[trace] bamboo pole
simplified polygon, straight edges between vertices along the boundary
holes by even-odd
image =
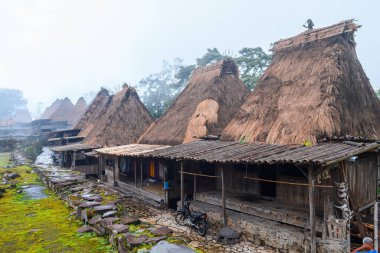
[[[309,220],[310,226],[310,246],[311,248],[310,253],[316,253],[316,243],[315,224],[315,212],[314,199],[315,195],[314,188],[314,182],[313,171],[312,173],[313,168],[312,165],[309,165],[308,171],[309,191],[309,198],[310,218],[310,222]]]
[[[227,226],[227,222],[226,207],[225,191],[224,174],[224,170],[222,166],[221,168],[221,176],[222,192],[222,205],[223,221],[223,225],[226,226]]]
[[[220,178],[220,176],[207,175],[203,174],[194,173],[186,172],[180,172],[182,171],[178,172],[181,174],[181,173],[189,175],[198,176],[213,178]]]
[[[183,161],[181,161],[180,164],[180,183],[181,181],[180,189],[181,205],[181,209],[185,208],[184,207],[184,176],[183,165]]]
[[[245,177],[243,178],[253,180],[260,181],[273,183],[282,184],[290,185],[301,186],[310,186],[310,182],[309,184],[305,183],[296,183],[283,181],[271,180],[257,178],[251,177]],[[329,185],[314,185],[314,187],[325,188],[333,188],[333,186]]]

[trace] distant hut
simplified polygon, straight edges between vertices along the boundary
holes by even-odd
[[[125,85],[122,90],[115,94],[110,96],[107,90],[102,88],[74,128],[77,130],[81,129],[78,136],[84,137],[82,143],[74,145],[52,148],[53,151],[61,153],[60,160],[60,164],[64,167],[70,167],[85,173],[86,174],[109,174],[109,176],[113,173],[111,169],[107,172],[107,165],[108,157],[100,157],[91,150],[100,147],[111,147],[126,144],[136,143],[141,134],[146,130],[153,121],[153,119],[139,98],[135,89]]]
[[[78,120],[77,111],[75,107],[69,98],[65,97],[64,99],[58,99],[50,106],[46,108],[40,119],[51,119],[53,124],[54,121],[58,124],[56,124],[58,129],[62,128],[66,128],[75,124],[76,121]],[[61,124],[65,122],[67,122],[67,124]],[[66,126],[64,127],[59,127],[61,126]],[[55,128],[54,125],[53,128]]]
[[[116,146],[126,144],[135,143],[141,135],[149,126],[153,121],[153,119],[144,105],[139,98],[135,89],[132,87],[125,86],[121,91],[109,97],[107,102],[103,108],[99,113],[101,113],[98,118],[95,118],[96,122],[87,133],[83,143],[89,145]]]
[[[330,27],[308,31],[298,36],[276,42],[272,49],[274,53],[272,64],[267,68],[254,91],[243,105],[235,117],[228,125],[222,133],[222,140],[240,140],[251,142],[257,141],[270,143],[289,144],[300,144],[308,140],[315,143],[324,138],[357,137],[365,139],[380,139],[380,103],[356,55],[354,37],[354,33],[359,26],[349,20]]]
[[[75,122],[75,124],[80,120],[83,114],[86,110],[87,106],[87,104],[83,97],[80,97],[74,107],[74,117],[73,122]]]
[[[17,123],[28,123],[32,121],[32,118],[28,109],[16,109],[14,114],[12,115],[12,119]]]
[[[150,126],[148,130],[141,136],[139,143],[150,144],[173,145],[193,141],[194,139],[208,135],[220,135],[223,129],[235,114],[240,106],[245,100],[250,91],[239,78],[238,68],[232,59],[226,59],[210,66],[202,67],[195,70],[187,86],[163,116]]]
[[[83,114],[82,115],[82,116],[74,127],[74,129],[82,129],[78,136],[85,136],[92,130],[104,111],[108,103],[110,96],[108,90],[104,88],[101,88],[101,89]]]

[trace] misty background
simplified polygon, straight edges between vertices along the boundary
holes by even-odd
[[[360,61],[371,83],[377,91],[380,87],[380,74],[378,67],[380,37],[378,33],[380,22],[378,12],[380,5],[379,1],[320,1],[316,2],[300,1],[205,0],[179,1],[170,0],[122,1],[111,1],[81,0],[77,1],[27,0],[14,1],[0,0],[0,88],[16,89],[21,90],[22,106],[27,107],[35,118],[39,117],[45,108],[58,98],[69,97],[74,104],[81,95],[89,101],[102,87],[118,89],[124,83],[138,87],[139,94],[146,93],[150,82],[166,77],[177,85],[175,93],[184,86],[189,70],[181,78],[174,77],[182,67],[187,67],[190,71],[199,64],[199,59],[207,59],[209,50],[217,49],[216,59],[219,55],[232,57],[237,59],[242,56],[241,49],[261,47],[265,55],[270,56],[270,44],[280,39],[296,35],[306,30],[302,26],[308,18],[312,19],[316,28],[330,25],[346,19],[355,18],[362,27],[356,32],[357,52]]]

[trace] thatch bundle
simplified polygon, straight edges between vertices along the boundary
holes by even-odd
[[[223,129],[235,114],[242,103],[244,102],[250,91],[239,78],[238,67],[231,59],[227,59],[209,66],[196,69],[192,75],[190,80],[186,87],[163,116],[150,126],[146,132],[139,138],[139,143],[150,144],[173,145],[191,141],[197,138],[207,135],[220,135]]]
[[[276,48],[272,63],[261,78],[255,90],[249,97],[233,120],[228,125],[223,132],[222,139],[229,140],[242,140],[252,142],[258,141],[270,143],[293,144],[298,144],[308,140],[314,143],[325,137],[342,136],[359,136],[371,139],[380,139],[380,103],[356,55],[355,46],[353,35],[355,29],[347,30],[343,27],[340,32],[323,39],[318,39],[308,43],[283,46]],[[305,33],[299,35],[305,37]],[[295,37],[291,41],[297,41]],[[320,38],[317,33],[316,38]]]
[[[99,109],[94,113],[87,127],[83,128],[80,134],[81,136],[84,131],[87,135],[82,143],[89,145],[99,145],[107,147],[135,143],[141,135],[149,126],[153,121],[151,116],[139,98],[134,88],[126,86],[122,90],[114,95],[107,97],[108,94],[104,94],[104,98],[98,95],[94,102],[99,102]]]

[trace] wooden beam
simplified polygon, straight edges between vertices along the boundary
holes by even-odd
[[[143,162],[141,158],[140,163],[140,179],[141,189],[143,189]]]
[[[183,161],[181,161],[180,164],[180,189],[181,205],[181,209],[185,208],[184,207],[184,176]]]
[[[134,160],[134,174],[135,184],[135,188],[137,188],[137,161],[135,157]]]
[[[194,187],[193,198],[194,202],[196,200],[197,186],[197,177],[198,176],[194,175]]]
[[[309,221],[310,225],[310,253],[316,253],[316,242],[315,223],[315,193],[314,182],[315,180],[313,174],[313,166],[309,164],[308,171],[309,191],[309,199],[310,219]]]
[[[223,225],[226,226],[227,226],[227,222],[226,207],[225,191],[224,174],[224,170],[222,166],[221,169],[221,176],[222,192],[222,209]]]

